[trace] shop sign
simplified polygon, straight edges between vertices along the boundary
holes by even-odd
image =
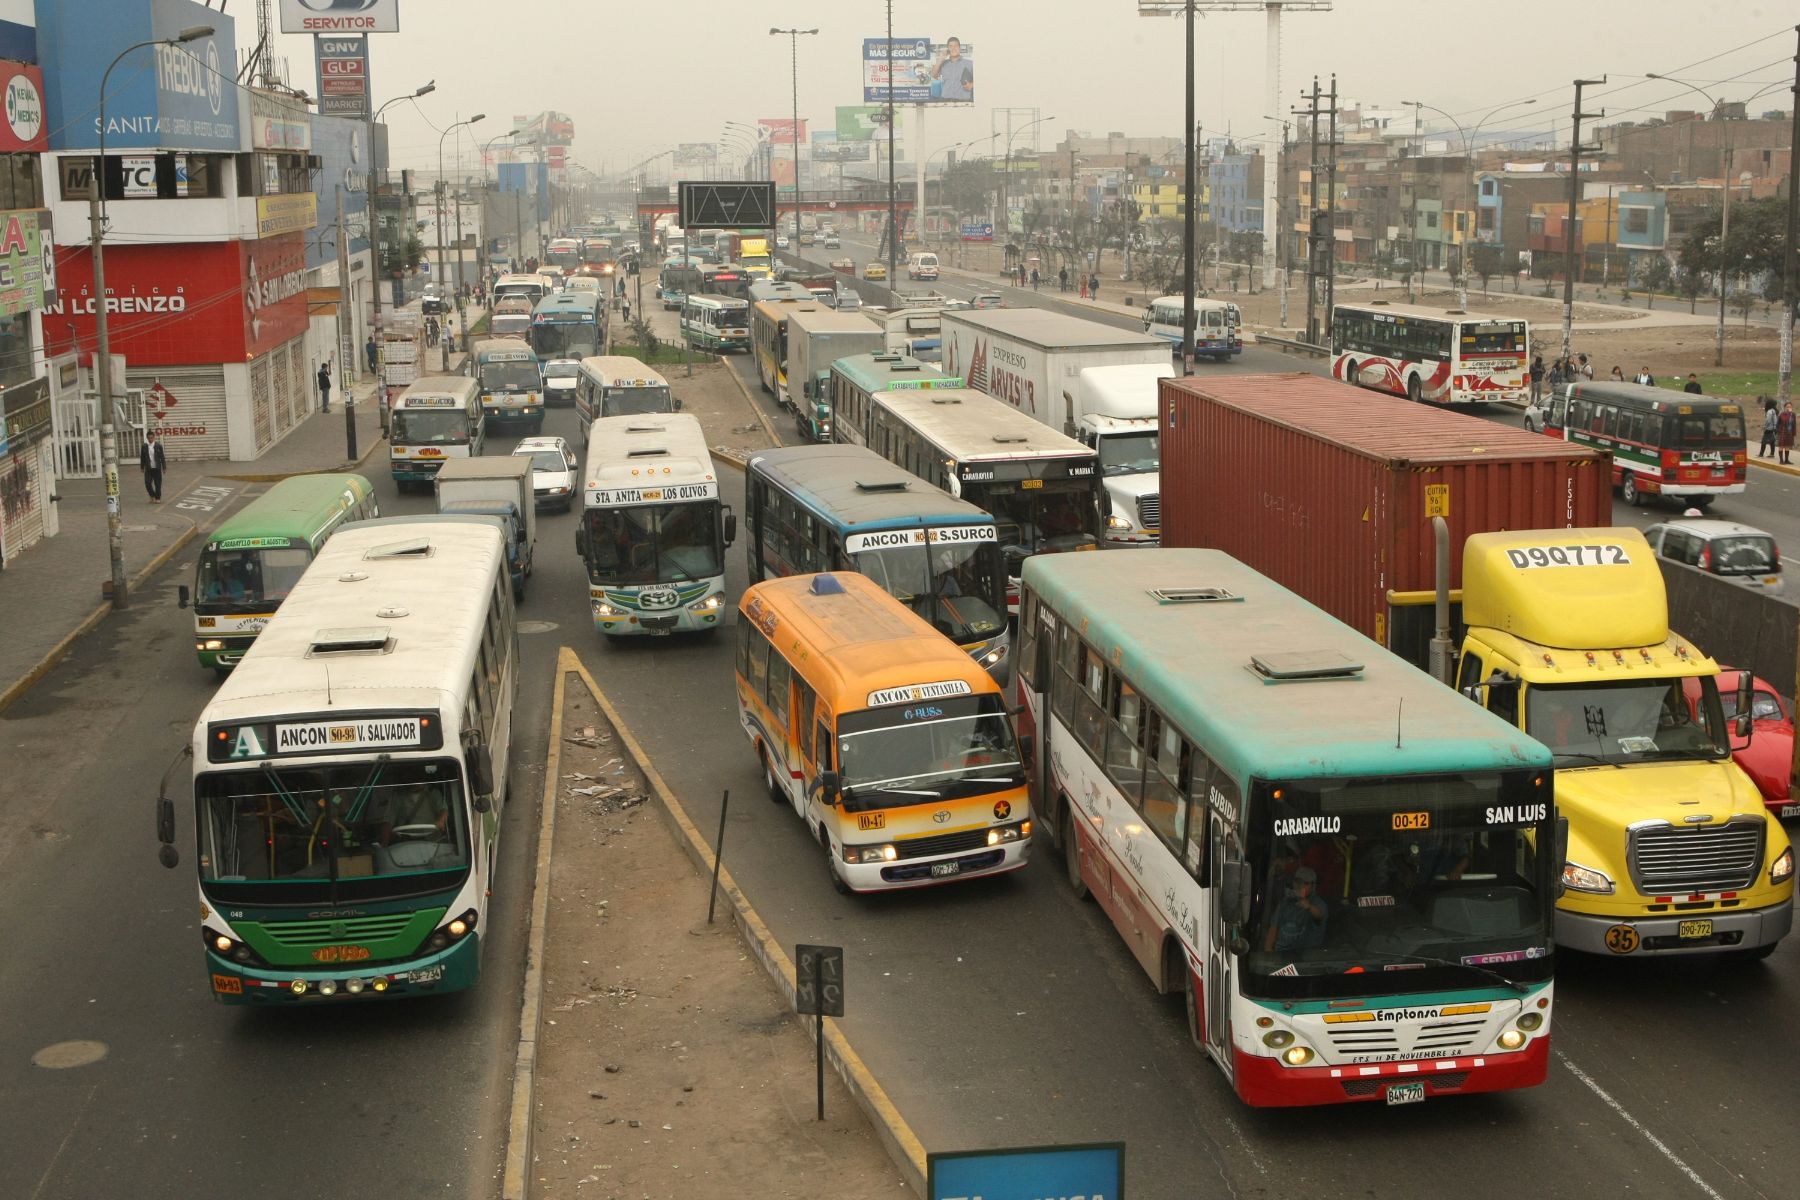
[[[312,229],[317,225],[318,201],[314,192],[269,196],[256,197],[258,237],[263,238]]]

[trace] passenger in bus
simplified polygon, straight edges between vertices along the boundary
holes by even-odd
[[[1317,893],[1318,874],[1310,867],[1300,866],[1295,870],[1265,931],[1264,950],[1279,951],[1311,949],[1323,946],[1329,907]]]

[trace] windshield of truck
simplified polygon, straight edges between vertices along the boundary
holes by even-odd
[[[992,693],[975,696],[949,697],[925,703],[863,710],[844,714],[838,720],[837,745],[845,808],[850,811],[928,804],[1022,786],[1023,770],[1003,698]]]
[[[367,899],[449,887],[469,867],[469,844],[462,789],[454,760],[361,761],[325,766],[268,765],[265,769],[206,772],[196,779],[201,880],[210,895],[240,899],[316,903],[331,899]]]
[[[1551,794],[1544,772],[1516,771],[1475,774],[1256,784],[1248,827],[1252,901],[1241,973],[1246,993],[1267,997],[1305,998],[1482,985],[1489,971],[1523,982],[1550,978],[1553,864],[1535,848],[1550,838]]]
[[[1740,451],[1745,441],[1745,429],[1742,414],[1710,413],[1669,416],[1666,447],[1684,452],[1718,452],[1728,457],[1734,452]]]
[[[1011,556],[1079,549],[1098,544],[1095,526],[1098,519],[1090,480],[1042,481],[1042,488],[1025,489],[1017,482],[988,485],[964,486],[964,498],[972,500],[995,517],[1004,550]]]
[[[422,445],[467,444],[469,440],[468,419],[460,409],[412,409],[400,408],[390,414],[390,436],[393,444]]]
[[[1708,731],[1725,729],[1715,677],[1708,676],[1698,679],[1698,717],[1685,700],[1681,679],[1650,679],[1597,683],[1530,686],[1527,703],[1527,731],[1556,755],[1557,767],[1680,760],[1709,760],[1727,757],[1730,748]]]
[[[513,360],[482,363],[480,367],[480,386],[485,393],[532,391],[539,387],[541,378],[535,363],[529,360]]]
[[[1007,623],[1004,564],[996,542],[901,546],[863,551],[850,556],[854,566],[952,640],[962,644],[989,638],[1005,630]]]
[[[1159,437],[1156,430],[1148,429],[1142,432],[1106,435],[1098,439],[1097,450],[1103,475],[1111,476],[1158,472],[1160,465]]]
[[[698,581],[722,573],[718,500],[672,504],[632,506],[588,511],[586,519],[591,577],[595,583],[625,585]]]
[[[303,544],[286,547],[267,547],[254,549],[208,550],[202,554],[198,568],[195,606],[211,612],[247,612],[268,611],[285,598],[299,579],[312,557],[310,548]]]
[[[671,393],[666,385],[639,387],[609,387],[604,390],[600,415],[604,417],[656,413],[665,413],[673,411]]]

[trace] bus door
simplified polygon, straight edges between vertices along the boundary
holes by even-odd
[[[1208,913],[1205,969],[1202,975],[1204,1023],[1202,1038],[1206,1052],[1214,1058],[1230,1079],[1234,1075],[1229,1033],[1230,999],[1233,990],[1231,941],[1234,935],[1233,916],[1220,902],[1222,864],[1229,861],[1244,862],[1241,840],[1235,824],[1216,806],[1217,799],[1206,806],[1211,856],[1211,861],[1203,867],[1210,872],[1212,885],[1208,890]]]
[[[470,457],[479,457],[484,453],[486,417],[478,391],[471,393],[468,410]]]

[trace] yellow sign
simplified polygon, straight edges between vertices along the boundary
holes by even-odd
[[[317,225],[317,198],[314,193],[303,193],[256,197],[258,237],[265,238],[281,234],[312,229]]]
[[[1641,940],[1638,931],[1630,925],[1620,924],[1609,927],[1606,931],[1604,939],[1607,948],[1615,954],[1629,954],[1638,950]]]
[[[1392,826],[1394,830],[1424,830],[1430,828],[1430,812],[1401,812],[1392,814]]]
[[[1448,518],[1450,514],[1450,489],[1448,484],[1430,484],[1424,486],[1425,498],[1425,518],[1440,517]]]

